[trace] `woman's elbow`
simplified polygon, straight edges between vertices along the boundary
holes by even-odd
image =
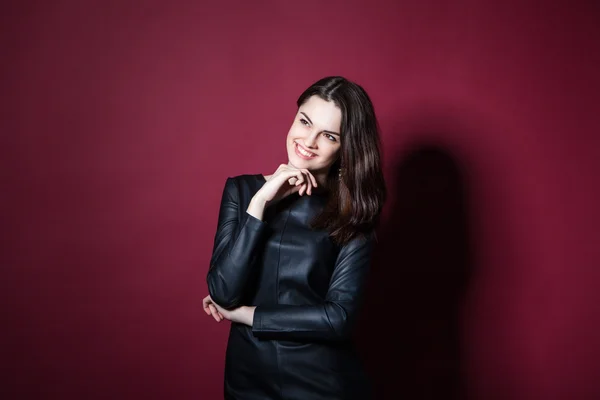
[[[328,312],[330,321],[331,329],[331,339],[338,341],[344,341],[350,339],[352,335],[352,319],[346,309],[339,304],[331,303],[330,309]]]
[[[213,301],[223,308],[229,310],[240,306],[241,297],[240,293],[227,285],[223,279],[213,274],[209,273],[207,278],[208,290]]]

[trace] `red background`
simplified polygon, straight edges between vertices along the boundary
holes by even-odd
[[[224,178],[241,173],[271,173],[285,158],[285,136],[295,111],[295,99],[304,88],[323,75],[340,74],[357,81],[372,95],[381,123],[390,196],[385,215],[390,215],[400,193],[394,187],[396,168],[417,144],[441,147],[459,166],[467,192],[472,265],[458,324],[459,364],[421,365],[416,355],[402,370],[403,356],[390,359],[383,348],[373,349],[387,378],[418,369],[418,382],[410,379],[393,394],[413,399],[428,398],[437,368],[458,368],[472,399],[589,399],[600,395],[600,296],[599,173],[600,163],[598,4],[593,2],[371,1],[322,2],[64,1],[3,4],[2,25],[1,225],[2,398],[96,398],[221,399],[227,323],[216,324],[200,310]],[[386,298],[369,330],[374,339],[415,326],[398,311],[394,281],[402,288],[403,265],[390,252],[391,262],[378,262],[380,278],[389,266]],[[442,275],[431,275],[430,282],[444,283]]]

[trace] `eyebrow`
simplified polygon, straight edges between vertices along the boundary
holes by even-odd
[[[341,134],[332,131],[324,130],[323,132],[329,133],[330,134],[335,135],[339,137],[340,135]],[[304,115],[311,125],[313,124],[313,123],[306,113],[302,112],[299,112]]]

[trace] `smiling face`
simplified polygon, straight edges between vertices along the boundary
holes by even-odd
[[[300,169],[308,169],[319,181],[323,182],[332,164],[337,160],[340,147],[341,110],[331,101],[326,101],[317,96],[313,96],[300,106],[287,136],[287,152],[290,165]]]

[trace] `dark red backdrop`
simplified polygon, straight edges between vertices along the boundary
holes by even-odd
[[[227,325],[214,323],[200,309],[222,186],[227,176],[243,173],[268,173],[285,160],[284,140],[300,91],[323,75],[342,74],[361,83],[372,96],[381,122],[392,204],[399,195],[394,186],[395,167],[419,144],[435,144],[455,160],[467,185],[472,264],[459,331],[460,365],[469,392],[477,399],[587,399],[600,394],[600,329],[598,173],[600,169],[598,7],[591,2],[366,1],[320,2],[66,1],[34,1],[2,6],[2,118],[0,147],[2,188],[2,386],[3,398],[98,398],[217,399],[221,397]],[[391,320],[410,330],[389,292],[383,316],[369,329],[388,332]],[[426,366],[420,365],[421,385],[436,385]],[[389,274],[403,287],[401,262]],[[385,368],[390,377],[402,358]],[[387,273],[379,262],[379,275]]]

